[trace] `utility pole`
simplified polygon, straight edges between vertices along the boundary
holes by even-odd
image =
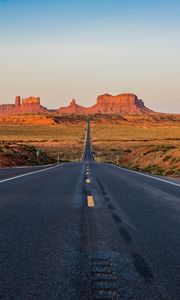
[[[59,165],[60,161],[60,157],[58,153],[57,158],[57,162]]]

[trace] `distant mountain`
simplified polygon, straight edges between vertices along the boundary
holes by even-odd
[[[41,106],[39,97],[30,97],[25,99],[21,99],[20,95],[15,98],[15,104],[4,104],[0,105],[0,115],[18,114],[31,113],[35,113],[48,112],[47,108]]]
[[[69,105],[65,107],[61,107],[56,110],[49,110],[41,105],[39,97],[30,97],[22,100],[20,96],[15,97],[15,104],[6,104],[0,105],[0,115],[22,114],[27,113],[44,113],[69,114],[80,114],[84,115],[93,114],[154,114],[155,112],[151,110],[144,105],[144,102],[135,95],[130,93],[125,93],[127,94],[122,94],[114,96],[107,94],[102,95],[97,98],[96,104],[90,107],[84,107],[77,104],[76,100],[72,100]]]
[[[69,106],[59,108],[58,112],[61,114],[95,114],[99,113],[106,114],[153,114],[154,112],[145,106],[143,101],[139,99],[136,95],[127,93],[129,94],[122,94],[115,96],[111,96],[113,95],[106,94],[99,96],[98,96],[96,104],[88,108],[78,105],[75,100],[72,100]]]

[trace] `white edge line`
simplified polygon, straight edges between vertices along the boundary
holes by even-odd
[[[51,167],[40,170],[35,171],[27,173],[12,177],[1,180],[0,179],[0,183],[2,183],[13,180],[24,177],[34,174],[46,171],[52,169],[62,166],[64,164],[59,164],[61,165],[58,165]]]
[[[153,179],[166,183],[176,186],[180,187],[180,184],[165,180],[160,178],[154,177],[153,176],[142,173],[135,171],[127,169],[111,164],[110,165],[125,171],[128,172],[137,174],[143,176]]]

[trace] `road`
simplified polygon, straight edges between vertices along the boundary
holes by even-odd
[[[180,299],[180,183],[159,177],[147,176],[108,164],[95,164],[91,150],[90,133],[90,124],[88,120],[86,141],[82,163],[69,163],[42,168],[0,169],[0,299],[32,300],[37,299],[87,299],[154,299]]]

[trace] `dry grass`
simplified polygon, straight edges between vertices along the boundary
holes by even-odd
[[[93,148],[95,152],[96,160],[100,162],[109,162],[118,164],[122,166],[137,170],[141,170],[149,173],[174,176],[179,177],[180,175],[180,127],[171,125],[163,127],[161,123],[160,126],[145,126],[137,125],[131,126],[107,124],[93,124],[92,130],[93,142]]]
[[[31,141],[35,142],[40,141],[62,141],[66,140],[71,141],[79,141],[80,139],[84,139],[85,129],[86,128],[81,126],[83,125],[68,125],[42,126],[20,125],[1,125],[0,128],[0,140],[11,141]]]
[[[60,125],[42,126],[20,125],[6,125],[0,126],[0,141],[8,141],[21,143],[29,145],[34,145],[35,147],[47,152],[47,154],[56,159],[58,155],[62,161],[79,161],[81,158],[84,145],[85,131],[85,127],[86,125],[84,121],[84,124],[74,124]]]
[[[118,163],[123,166],[152,173],[175,176],[180,176],[180,117],[175,115],[149,116],[93,116],[91,125],[92,131],[92,136],[93,148],[96,154],[95,156],[97,161]],[[82,116],[59,116],[55,118],[59,122],[54,125],[0,125],[0,141],[9,141],[32,145],[47,152],[51,157],[55,158],[59,155],[60,160],[65,161],[80,161],[84,145],[86,121],[86,117]]]
[[[93,140],[95,143],[99,141],[109,142],[128,142],[128,141],[132,142],[136,142],[141,141],[139,142],[160,141],[169,140],[176,141],[177,138],[180,138],[179,129],[180,131],[180,126],[164,126],[166,127],[158,126],[136,125],[132,126],[124,125],[98,124],[94,123],[92,127],[93,136]]]

